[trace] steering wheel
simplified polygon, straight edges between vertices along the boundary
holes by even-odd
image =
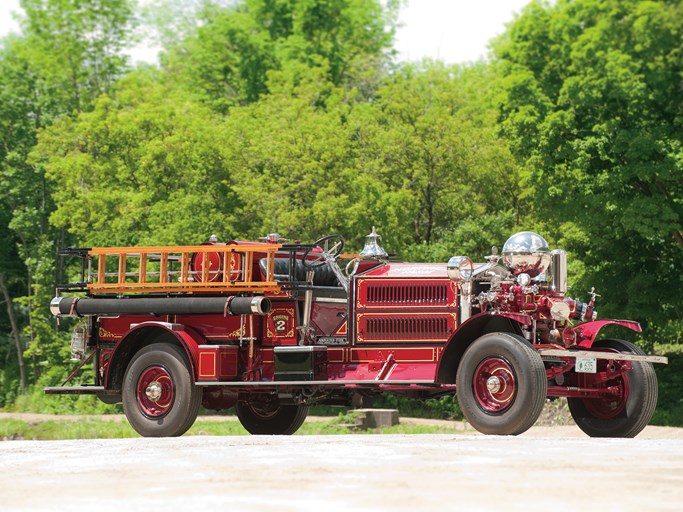
[[[332,234],[319,239],[309,248],[302,254],[302,263],[305,268],[310,269],[317,268],[327,263],[328,258],[336,259],[341,254],[345,244],[344,238],[338,234]],[[307,259],[311,252],[314,248],[319,248],[323,251],[314,253],[315,257],[310,260]],[[328,244],[333,241],[334,242],[330,250],[326,251],[322,244],[330,245]]]

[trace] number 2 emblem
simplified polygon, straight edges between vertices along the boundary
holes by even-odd
[[[292,337],[294,336],[294,309],[277,308],[276,310],[271,311],[270,320],[268,330],[269,336],[280,338],[280,339]]]

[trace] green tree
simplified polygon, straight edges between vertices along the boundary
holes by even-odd
[[[47,175],[53,184],[53,196],[58,205],[50,220],[55,226],[66,229],[82,244],[89,246],[184,244],[202,243],[213,233],[226,240],[235,229],[234,199],[231,180],[221,156],[215,117],[207,108],[184,99],[163,84],[152,70],[142,70],[131,74],[119,83],[110,96],[100,96],[91,112],[83,113],[75,119],[65,118],[44,131],[32,157],[45,163]]]
[[[504,142],[495,132],[496,111],[494,107],[496,71],[485,66],[465,67],[447,67],[437,63],[424,62],[421,67],[406,66],[397,71],[377,91],[373,101],[359,107],[349,120],[354,126],[363,171],[383,184],[384,191],[377,199],[383,211],[392,212],[392,231],[400,246],[428,245],[457,231],[459,225],[468,219],[517,210],[519,204],[515,166]],[[424,257],[430,252],[425,246]],[[464,241],[457,237],[452,242]]]
[[[683,65],[683,5],[677,1],[593,0],[560,0],[555,3],[533,2],[517,19],[495,45],[496,55],[502,60],[505,76],[505,94],[501,103],[502,126],[516,155],[526,164],[526,183],[533,188],[537,212],[556,227],[556,236],[581,257],[587,269],[583,285],[594,284],[604,297],[604,314],[637,318],[652,326],[683,322],[681,310],[683,254],[683,112],[681,108]]]
[[[20,327],[30,346],[26,353],[32,359],[34,383],[44,369],[56,364],[60,369],[65,362],[64,345],[47,310],[55,282],[62,280],[55,266],[56,251],[66,243],[63,232],[49,225],[48,218],[53,208],[51,185],[45,180],[42,161],[29,157],[36,143],[38,133],[56,120],[90,108],[95,97],[107,89],[127,69],[120,51],[126,44],[132,18],[131,2],[126,0],[83,2],[63,0],[25,0],[21,3],[26,15],[21,19],[22,35],[5,38],[0,46],[0,164],[0,179],[3,189],[1,218],[7,220],[2,229],[9,244],[16,244],[17,251],[7,251],[12,260],[5,265],[5,285],[3,294],[17,312],[16,330]]]
[[[224,7],[209,3],[196,13],[203,22],[195,33],[173,44],[163,60],[166,69],[179,79],[195,97],[223,113],[227,112],[232,106],[252,103],[268,91],[268,76],[271,71],[285,71],[294,82],[307,76],[306,68],[317,67],[325,70],[325,79],[337,85],[351,81],[358,75],[366,74],[388,62],[397,15],[397,3],[393,0],[384,5],[376,0],[246,0]]]
[[[522,204],[516,189],[517,178],[512,158],[505,144],[495,133],[494,72],[485,68],[450,68],[427,62],[421,68],[409,67],[400,69],[377,86],[370,102],[362,93],[324,81],[326,70],[313,67],[295,83],[283,72],[273,73],[268,84],[271,93],[252,105],[233,109],[225,122],[226,135],[223,150],[241,204],[239,217],[245,220],[252,238],[274,230],[306,240],[334,231],[344,233],[352,246],[360,248],[364,237],[374,224],[383,232],[390,251],[423,259],[439,256],[470,242],[472,230],[459,226],[469,219],[490,219],[483,224],[492,228],[501,218],[506,220],[498,230],[482,232],[477,247],[486,246],[508,233]],[[447,246],[436,254],[430,246],[434,241]]]
[[[234,109],[224,123],[223,153],[240,199],[239,217],[245,222],[245,235],[255,237],[276,231],[293,238],[312,240],[332,231],[358,235],[358,240],[370,229],[369,211],[375,211],[372,202],[364,202],[369,190],[358,190],[365,181],[363,174],[358,171],[353,146],[351,127],[346,121],[352,106],[353,95],[325,80],[326,71],[322,68],[311,68],[301,74],[296,86],[285,72],[274,72],[269,83],[270,93],[257,103]]]
[[[26,15],[20,20],[24,36],[24,43],[27,47],[26,57],[33,71],[46,90],[45,99],[49,106],[49,115],[69,114],[89,108],[100,93],[107,92],[126,69],[126,59],[123,52],[131,39],[134,18],[133,14],[134,0],[90,0],[86,3],[74,0],[20,0]]]
[[[393,40],[398,10],[398,1],[381,2],[372,0],[245,0],[246,7],[260,26],[265,27],[276,48],[276,54],[283,65],[290,61],[302,62],[311,67],[320,66],[321,60],[327,63],[327,71],[330,81],[336,85],[341,84],[358,62],[371,57],[389,53]]]

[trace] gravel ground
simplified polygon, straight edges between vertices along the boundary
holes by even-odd
[[[456,434],[434,435],[388,435],[204,437],[62,441],[19,441],[0,443],[0,496],[3,511],[93,511],[208,510],[300,512],[305,511],[347,512],[485,510],[538,510],[550,508],[559,511],[593,510],[622,511],[680,510],[683,499],[683,439],[605,439],[540,437],[531,431],[519,438]]]
[[[590,439],[573,425],[536,426],[519,437],[484,436],[467,429],[463,423],[447,422],[454,430],[453,434],[423,435],[264,436],[227,437],[195,436],[166,439],[125,439],[62,441],[15,441],[0,443],[0,506],[3,511],[66,511],[130,512],[166,509],[188,511],[213,509],[237,511],[318,512],[360,512],[530,510],[552,509],[556,511],[594,510],[619,511],[681,510],[683,499],[683,429],[649,426],[635,439]],[[0,418],[9,416],[33,422],[55,419],[52,415],[2,414]],[[438,420],[401,418],[402,423],[442,423]],[[222,417],[210,416],[201,418],[224,422]],[[330,418],[308,418],[313,422]],[[80,416],[58,418],[77,420]]]

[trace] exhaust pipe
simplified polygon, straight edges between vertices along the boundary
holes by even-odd
[[[550,287],[553,292],[563,294],[567,292],[567,255],[566,251],[559,249],[551,251],[550,282]]]
[[[268,298],[261,296],[247,297],[233,296],[231,297],[178,297],[142,298],[129,297],[125,298],[74,298],[56,297],[51,301],[50,310],[53,315],[59,317],[79,317],[84,316],[138,314],[165,315],[170,314],[178,315],[205,314],[244,315],[254,314],[263,315],[269,314],[272,305]]]

